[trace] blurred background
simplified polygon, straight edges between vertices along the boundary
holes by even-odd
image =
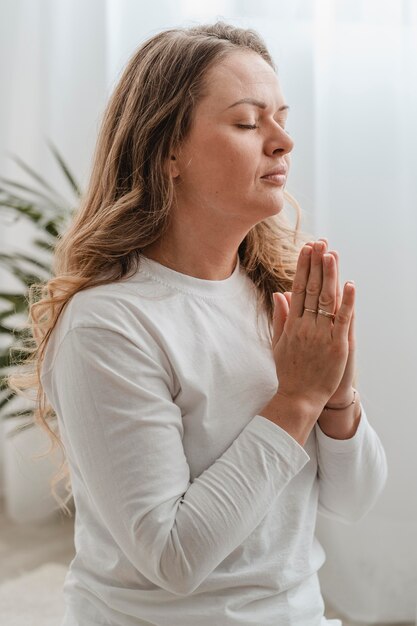
[[[328,558],[319,575],[329,615],[343,616],[346,624],[415,623],[417,598],[417,402],[416,332],[417,284],[417,0],[153,0],[0,0],[0,345],[3,373],[7,370],[7,347],[20,339],[9,331],[25,319],[25,288],[32,278],[49,276],[50,247],[86,185],[99,124],[107,100],[128,58],[143,40],[165,28],[223,19],[238,26],[255,28],[265,40],[276,63],[285,100],[291,107],[287,125],[295,143],[287,187],[303,208],[303,227],[317,237],[328,237],[330,247],[340,252],[342,281],[353,279],[357,285],[356,328],[358,347],[358,386],[369,420],[379,434],[387,453],[390,474],[385,491],[372,511],[359,524],[347,525],[319,517],[317,532]],[[62,610],[61,584],[73,552],[73,521],[57,511],[48,493],[50,474],[56,472],[49,459],[31,459],[47,450],[49,441],[33,428],[16,433],[16,425],[27,423],[27,417],[14,417],[16,403],[3,392],[0,417],[0,614],[8,624],[58,626]]]

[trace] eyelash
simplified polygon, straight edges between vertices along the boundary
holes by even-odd
[[[238,124],[236,125],[240,128],[249,129],[254,129],[259,128],[259,127],[255,125],[250,125]],[[286,133],[286,134],[290,135],[290,133],[284,127],[283,129]]]

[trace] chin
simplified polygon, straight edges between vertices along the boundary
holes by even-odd
[[[265,206],[262,207],[262,212],[265,216],[264,219],[268,218],[266,217],[271,217],[278,214],[283,210],[284,206],[284,199],[282,199],[282,202],[277,202],[273,203],[268,211],[265,210]]]
[[[267,212],[266,212],[264,207],[262,211],[259,211],[259,219],[252,225],[256,225],[256,223],[259,223],[270,218],[279,215],[283,208],[283,206],[279,206],[281,207],[277,207],[271,208],[271,210]]]

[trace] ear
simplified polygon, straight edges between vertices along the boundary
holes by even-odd
[[[178,177],[180,173],[176,156],[172,154],[170,157],[168,164],[168,172],[170,176],[174,179]]]

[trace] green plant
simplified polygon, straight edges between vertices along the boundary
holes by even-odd
[[[33,232],[30,255],[20,250],[13,250],[8,253],[0,251],[0,264],[2,272],[14,276],[21,285],[21,289],[13,292],[0,291],[0,336],[2,343],[0,347],[0,414],[3,419],[18,416],[28,416],[28,421],[19,428],[20,431],[33,425],[30,408],[23,410],[11,410],[16,394],[7,386],[5,376],[10,372],[12,367],[17,366],[24,361],[25,354],[23,350],[24,339],[27,335],[27,330],[18,326],[17,318],[27,322],[29,309],[28,292],[30,284],[44,281],[51,277],[51,269],[52,255],[57,238],[73,210],[71,203],[60,194],[41,176],[18,157],[12,158],[40,188],[0,177],[0,222],[3,222],[3,232],[7,233],[17,221],[23,220],[30,224]],[[69,185],[76,204],[81,194],[78,184],[58,151],[51,142],[47,143],[61,171]],[[11,361],[11,350],[13,346],[13,366]]]

